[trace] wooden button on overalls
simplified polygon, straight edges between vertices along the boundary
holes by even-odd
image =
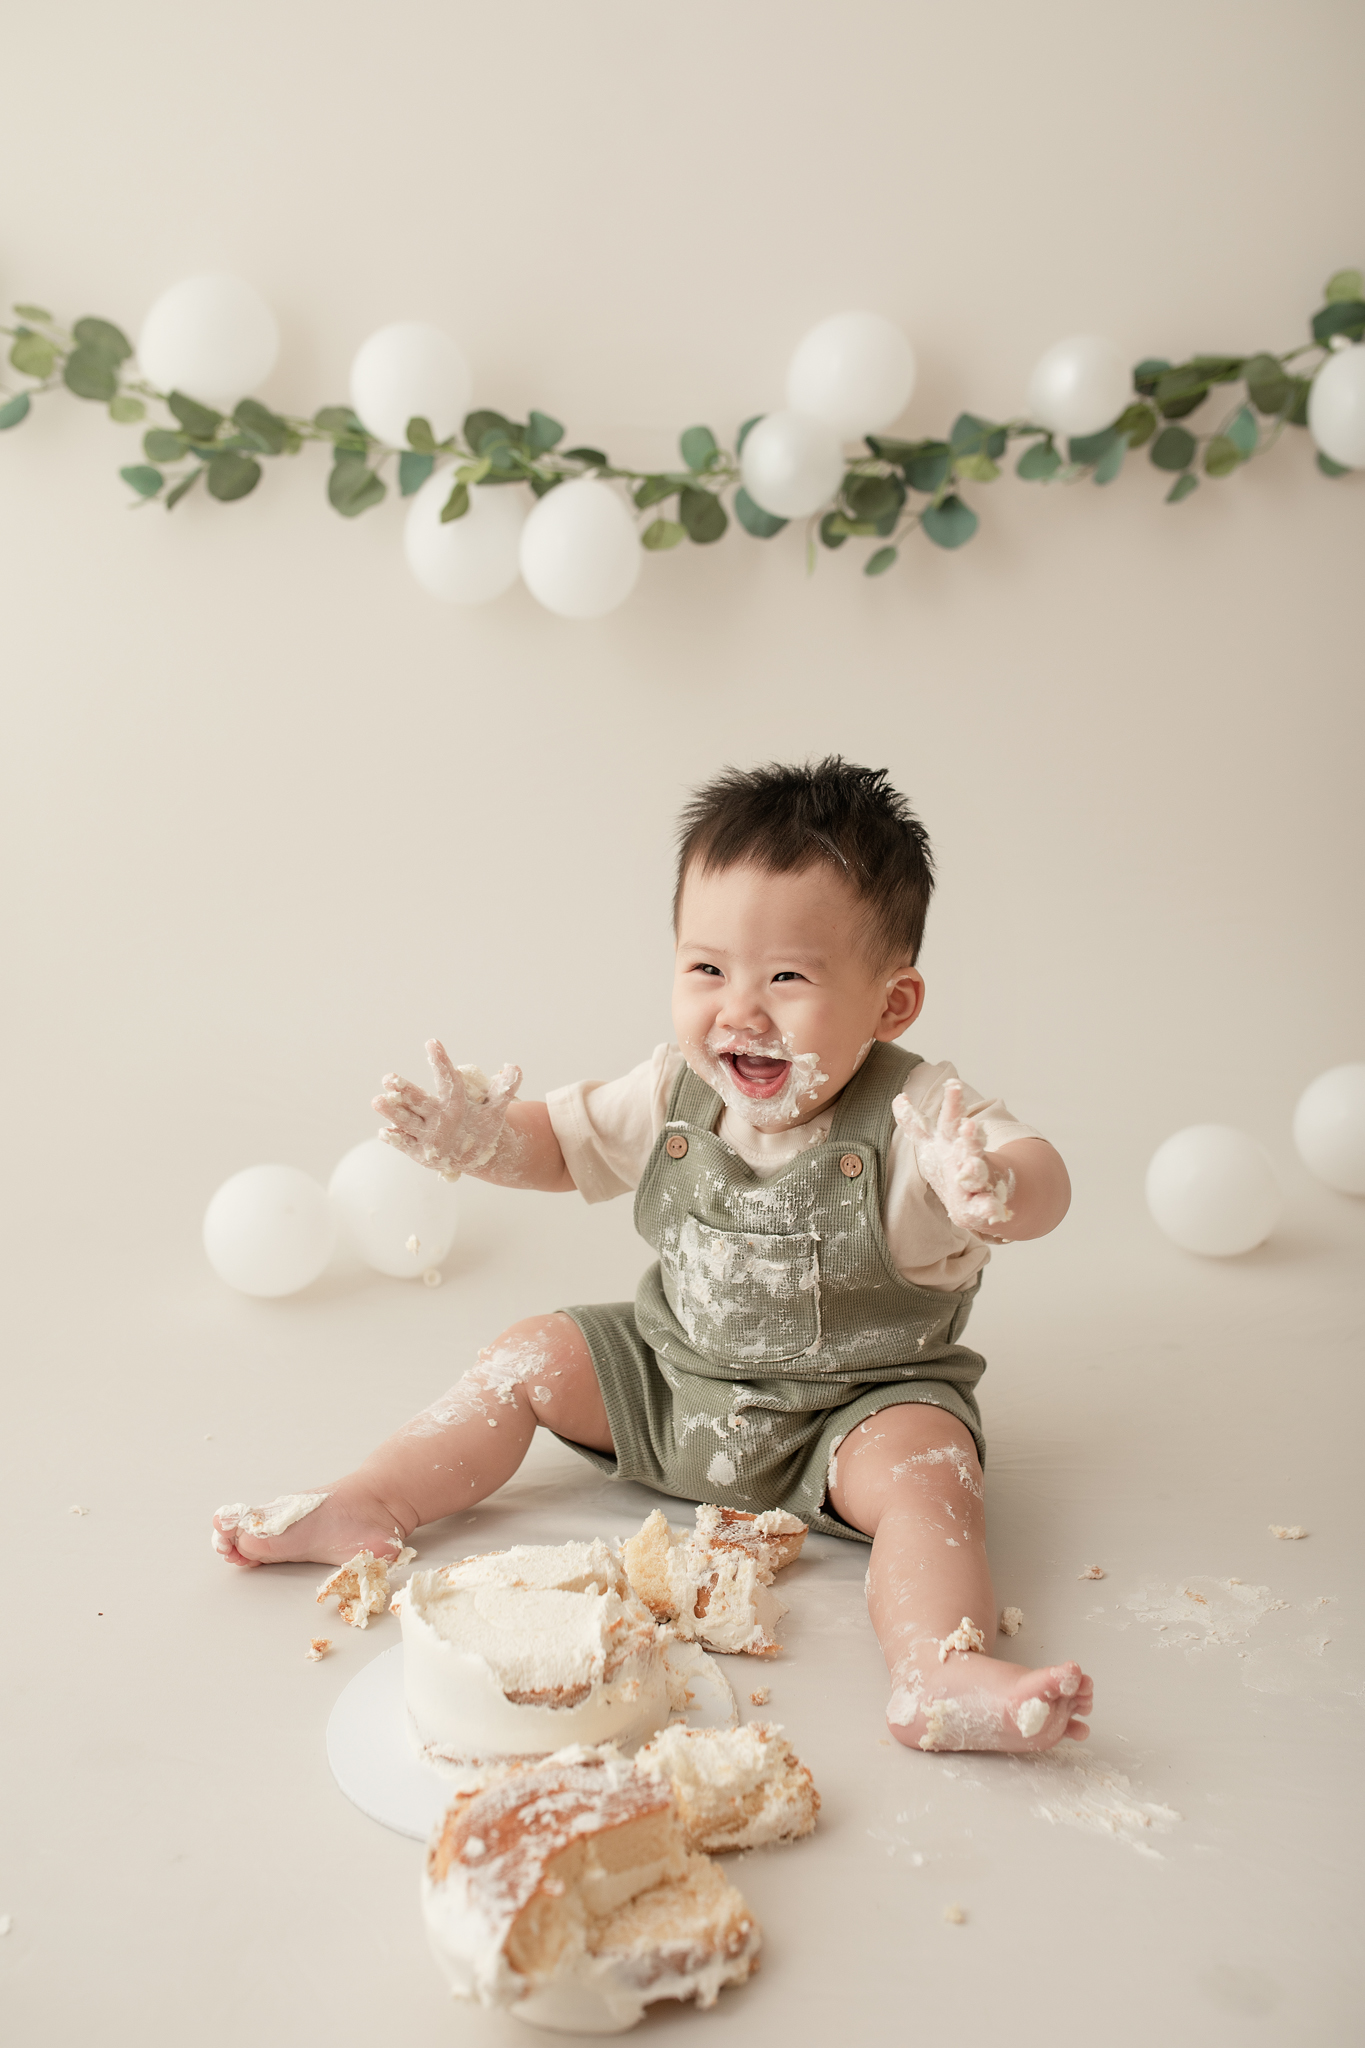
[[[672,1159],[680,1159],[686,1156],[689,1148],[688,1139],[680,1133],[674,1133],[669,1135],[665,1142],[665,1150]]]
[[[843,1154],[839,1161],[840,1170],[845,1177],[851,1179],[859,1177],[863,1171],[863,1163],[858,1155],[850,1153]]]

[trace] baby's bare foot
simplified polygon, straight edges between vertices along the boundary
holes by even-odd
[[[385,1501],[353,1480],[345,1479],[315,1493],[284,1496],[257,1509],[240,1504],[220,1508],[213,1518],[212,1547],[227,1562],[245,1568],[276,1562],[306,1561],[338,1565],[349,1562],[361,1549],[368,1549],[375,1558],[392,1561],[403,1547],[408,1532]]]
[[[1083,1741],[1090,1733],[1085,1720],[1093,1706],[1093,1684],[1076,1663],[1032,1669],[981,1654],[952,1650],[938,1667],[929,1657],[921,1664],[908,1661],[897,1673],[887,1718],[890,1734],[905,1745],[926,1750],[982,1750],[1036,1752],[1052,1748],[1064,1736]]]

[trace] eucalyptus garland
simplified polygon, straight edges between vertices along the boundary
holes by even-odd
[[[285,414],[247,397],[225,414],[174,390],[160,393],[132,371],[133,347],[116,324],[87,315],[67,330],[39,305],[15,304],[7,362],[24,386],[0,385],[0,431],[20,427],[39,398],[61,391],[104,408],[115,423],[144,426],[141,461],[119,468],[136,508],[159,502],[169,511],[199,485],[221,504],[244,500],[262,481],[263,463],[319,442],[329,450],[328,502],[342,517],[355,518],[382,503],[394,481],[401,497],[411,497],[441,465],[452,471],[442,521],[466,515],[471,485],[524,483],[539,498],[567,479],[589,475],[623,480],[642,518],[641,543],[652,551],[719,542],[734,519],[752,538],[770,539],[790,522],[763,510],[742,487],[739,455],[760,414],[741,425],[732,454],[705,425],[690,426],[679,436],[680,468],[652,472],[622,467],[597,447],[564,447],[565,427],[537,409],[522,423],[482,408],[467,415],[461,434],[438,441],[425,418],[408,422],[406,448],[393,448],[369,434],[349,405],[325,405],[308,419]],[[1133,401],[1103,430],[1066,441],[1026,419],[998,421],[963,412],[945,437],[910,440],[868,434],[829,505],[806,521],[808,562],[856,537],[880,541],[862,565],[874,577],[893,567],[902,544],[918,529],[937,547],[956,549],[974,538],[980,522],[962,487],[996,481],[1011,443],[1024,443],[1013,473],[1030,483],[1114,483],[1129,454],[1145,447],[1152,465],[1171,479],[1164,501],[1181,504],[1206,480],[1222,480],[1269,450],[1287,427],[1305,428],[1311,381],[1334,346],[1365,340],[1365,275],[1349,268],[1335,273],[1310,324],[1311,339],[1281,353],[1197,354],[1180,363],[1146,357],[1133,370]],[[1185,423],[1217,393],[1224,401],[1213,425],[1201,433]],[[1317,467],[1327,478],[1345,475],[1344,467],[1318,451]]]

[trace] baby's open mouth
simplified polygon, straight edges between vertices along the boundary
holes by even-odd
[[[729,1068],[742,1092],[753,1099],[767,1099],[777,1094],[782,1088],[791,1069],[791,1061],[757,1054],[728,1052],[721,1055],[724,1064]]]

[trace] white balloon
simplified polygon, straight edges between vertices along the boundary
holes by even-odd
[[[1299,1099],[1293,1122],[1294,1144],[1306,1167],[1328,1185],[1348,1194],[1365,1195],[1365,1063],[1350,1063],[1327,1071],[1310,1084]]]
[[[1206,1124],[1183,1129],[1164,1142],[1151,1159],[1146,1176],[1146,1198],[1153,1217],[1166,1236],[1184,1249],[1208,1256],[1234,1256],[1249,1251],[1269,1237],[1281,1213],[1282,1199],[1271,1163],[1263,1148],[1247,1134],[1226,1125]]]
[[[468,363],[458,344],[441,329],[423,322],[405,322],[388,325],[370,336],[357,353],[351,367],[350,390],[352,407],[370,433],[394,447],[406,448],[408,421],[416,415],[427,419],[438,441],[447,438],[461,423],[469,407],[472,380]]]
[[[207,1208],[203,1224],[203,1244],[210,1263],[221,1279],[240,1291],[260,1298],[289,1295],[309,1285],[325,1268],[335,1243],[335,1225],[324,1189],[306,1173],[285,1165],[258,1165],[235,1174],[218,1189]]]
[[[180,392],[210,406],[225,408],[256,389],[269,376],[279,354],[279,328],[271,308],[253,287],[234,276],[213,274],[190,277],[164,291],[148,310],[138,338],[137,360],[144,377],[160,390]]]
[[[520,565],[523,578],[537,602],[564,618],[595,618],[616,609],[631,593],[640,572],[641,550],[633,520],[619,494],[601,479],[579,478],[560,485],[538,501],[523,524],[520,547]]]
[[[414,496],[404,526],[405,557],[415,578],[430,594],[451,604],[474,605],[493,599],[507,590],[519,575],[519,545],[528,510],[525,490],[513,485],[471,487],[468,511],[459,519],[441,524],[441,513],[455,484],[449,468],[436,471]]]
[[[1027,404],[1030,417],[1055,432],[1069,436],[1086,436],[1112,423],[1132,398],[1131,370],[1115,342],[1096,336],[1075,336],[1055,344],[1037,361],[1029,381]]]
[[[748,432],[740,458],[743,487],[760,507],[777,517],[792,518],[814,513],[836,493],[845,467],[839,435],[825,422],[791,410],[768,415]]]
[[[902,412],[914,387],[917,366],[913,348],[901,328],[876,313],[852,311],[830,317],[808,332],[795,351],[788,372],[786,390],[787,405],[795,412],[823,421],[845,440],[889,426]]]
[[[1350,468],[1365,467],[1365,347],[1356,344],[1334,353],[1317,373],[1310,390],[1308,404],[1308,425],[1316,444],[1331,460]]]
[[[376,1271],[398,1278],[415,1278],[438,1269],[450,1251],[457,1229],[457,1187],[376,1137],[358,1144],[341,1159],[331,1177],[328,1193],[337,1221],[364,1262]]]

